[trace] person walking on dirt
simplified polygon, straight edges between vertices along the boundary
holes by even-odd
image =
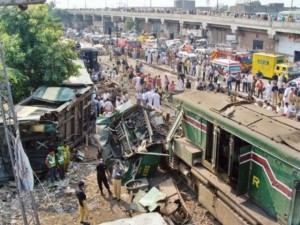
[[[114,195],[114,199],[117,199],[117,201],[120,201],[121,189],[121,181],[124,174],[124,170],[120,167],[120,165],[119,161],[116,161],[114,166],[113,169],[112,177],[113,179],[113,185]]]
[[[97,174],[97,180],[99,188],[100,191],[102,196],[104,195],[103,192],[103,188],[102,183],[105,186],[110,196],[112,193],[109,186],[107,176],[108,178],[107,167],[104,163],[102,157],[99,162],[99,163],[96,168]]]
[[[89,211],[86,198],[86,195],[84,191],[84,186],[85,184],[83,180],[80,180],[78,183],[78,187],[76,191],[76,196],[78,200],[78,206],[79,216],[79,220],[80,224],[82,224],[89,225],[88,221]]]

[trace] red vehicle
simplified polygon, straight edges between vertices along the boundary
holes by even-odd
[[[218,58],[229,59],[240,62],[241,66],[241,71],[243,72],[247,72],[251,71],[252,67],[252,53],[248,52],[238,52],[234,51],[230,48],[225,48],[223,49],[218,49],[212,52],[211,57],[213,60]]]
[[[125,47],[126,46],[128,41],[126,40],[128,39],[119,38],[118,41],[117,46],[120,47]]]
[[[252,54],[249,52],[235,52],[237,53],[233,54],[231,58],[232,60],[240,62],[241,66],[242,73],[243,72],[247,72],[251,71],[252,67]]]
[[[224,76],[230,73],[234,75],[240,72],[241,72],[241,65],[238,61],[234,61],[229,59],[223,59],[219,58],[211,61],[212,66],[214,66],[218,72]]]

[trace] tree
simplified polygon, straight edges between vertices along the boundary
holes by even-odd
[[[60,85],[62,81],[66,79],[70,76],[78,73],[78,66],[74,65],[72,60],[77,58],[77,55],[66,45],[62,43],[63,28],[57,19],[49,15],[48,5],[38,5],[36,6],[30,6],[27,11],[22,11],[14,7],[3,8],[0,12],[0,37],[4,44],[4,48],[6,63],[9,68],[8,73],[11,80],[13,93],[15,102],[29,96],[32,91],[43,85],[54,86]]]
[[[125,30],[128,31],[132,30],[134,26],[134,23],[132,19],[126,19],[124,25]]]

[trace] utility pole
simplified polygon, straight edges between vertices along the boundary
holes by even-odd
[[[293,0],[291,0],[291,4],[290,11],[294,10],[293,9]]]
[[[7,74],[5,61],[2,43],[0,41],[0,103],[2,120],[6,138],[7,146],[7,150],[9,153],[11,164],[15,182],[16,182],[17,194],[23,219],[24,225],[28,225],[32,222],[37,225],[40,224],[36,205],[34,196],[32,191],[34,183],[32,170],[30,166],[28,158],[23,149],[21,140],[17,117],[13,103],[10,82]]]
[[[20,206],[18,207],[21,211],[24,225],[34,224],[36,225],[40,225],[37,207],[33,191],[34,181],[33,172],[26,154],[24,151],[21,140],[17,117],[13,103],[10,82],[7,73],[5,61],[2,41],[0,41],[0,113],[2,118],[3,126],[5,133],[7,147],[6,150],[8,151],[11,163],[13,176],[16,183],[17,195]],[[15,5],[44,3],[46,0],[38,0],[18,1],[12,0],[10,1],[0,0],[0,5],[3,6]]]

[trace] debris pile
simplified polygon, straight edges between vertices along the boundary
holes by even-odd
[[[183,224],[187,223],[190,219],[190,215],[183,199],[180,193],[172,180],[173,179],[167,179],[159,184],[158,188],[152,187],[147,193],[143,190],[139,190],[135,195],[130,206],[130,209],[139,212],[143,213],[148,212],[152,212],[156,211],[160,213],[169,224]]]
[[[169,156],[164,149],[164,145],[166,134],[168,130],[168,125],[165,121],[163,114],[151,108],[147,108],[140,105],[132,105],[129,101],[121,106],[110,118],[99,118],[96,123],[96,133],[98,146],[105,162],[110,170],[115,160],[119,160],[125,172],[125,176],[122,178],[122,182],[128,187],[140,181],[141,178],[155,176],[157,171],[158,165],[162,157]]]
[[[112,222],[102,223],[99,225],[118,225],[122,224],[133,225],[142,225],[140,224],[147,225],[167,225],[167,224],[163,219],[161,215],[157,213],[150,213],[146,214],[143,214],[130,218],[118,220]]]

